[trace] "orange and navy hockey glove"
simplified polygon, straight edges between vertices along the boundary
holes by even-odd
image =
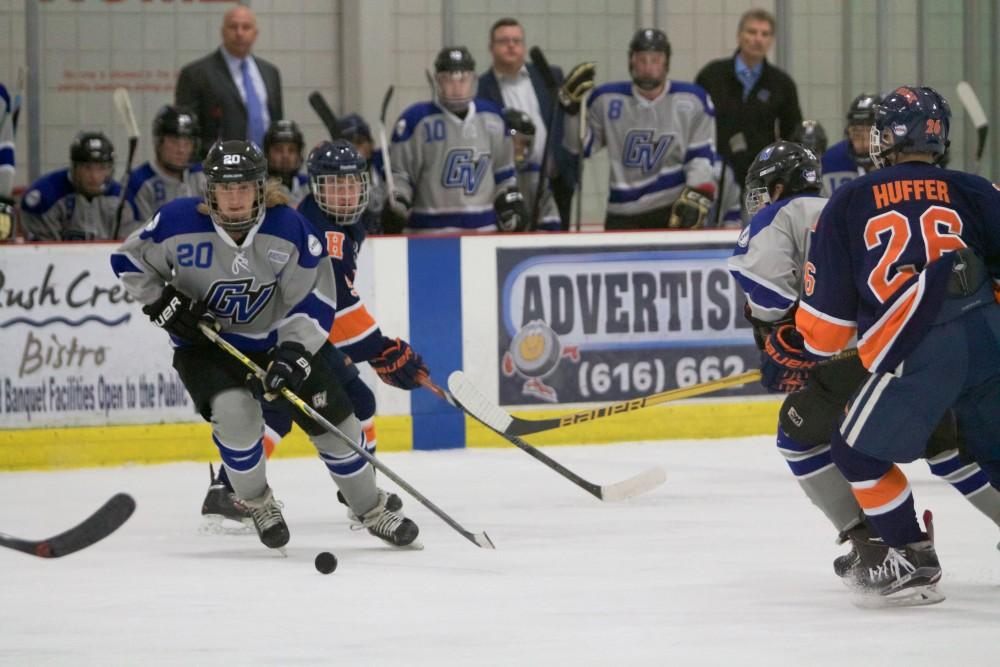
[[[761,353],[761,384],[770,391],[792,393],[805,389],[811,371],[818,361],[804,349],[803,336],[790,324],[782,324],[771,332],[765,342],[764,348]]]
[[[408,390],[412,390],[421,386],[421,381],[428,376],[429,372],[420,355],[416,354],[407,342],[399,338],[393,339],[385,338],[385,347],[379,356],[369,361],[370,366],[375,370],[382,381],[391,386]]]

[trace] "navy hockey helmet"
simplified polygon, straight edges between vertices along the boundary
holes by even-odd
[[[531,154],[533,148],[536,132],[536,127],[529,114],[521,110],[510,107],[505,107],[502,112],[506,134],[511,137],[514,142],[516,164],[522,164]]]
[[[644,90],[652,90],[658,87],[665,81],[671,53],[671,47],[666,35],[663,31],[655,28],[644,28],[637,31],[629,43],[628,64],[630,75],[634,84]],[[661,76],[656,78],[650,77],[638,77],[634,71],[632,64],[633,55],[638,52],[661,52],[665,54],[667,64]]]
[[[373,141],[373,138],[370,127],[361,115],[353,113],[338,119],[337,127],[343,137],[355,143],[366,140]]]
[[[351,142],[345,139],[322,142],[309,153],[307,164],[311,191],[318,206],[339,225],[351,225],[356,223],[368,206],[370,197],[370,175],[367,162]]]
[[[870,135],[870,156],[876,167],[882,167],[887,156],[897,153],[927,153],[939,158],[944,155],[949,145],[950,118],[951,114],[947,101],[935,90],[929,87],[903,86],[896,89],[883,98],[875,108],[875,116]]]
[[[203,168],[207,182],[205,198],[212,219],[219,227],[232,232],[247,231],[262,220],[265,212],[265,197],[267,173],[267,161],[261,149],[250,140],[217,141],[209,150],[203,162]],[[225,202],[220,201],[219,192],[240,191],[249,185],[255,189],[252,205],[248,202],[241,206],[234,205],[227,196]]]
[[[434,61],[435,77],[438,99],[445,108],[454,113],[464,113],[475,94],[476,86],[475,61],[468,49],[463,46],[446,47],[440,51]]]
[[[767,146],[758,154],[748,170],[745,182],[745,206],[748,213],[752,215],[771,202],[771,193],[777,184],[781,184],[783,188],[780,198],[803,192],[819,192],[821,188],[821,168],[818,158],[811,150],[799,144],[788,141],[778,141]]]
[[[873,165],[867,146],[871,127],[874,123],[875,117],[875,108],[881,101],[881,96],[871,93],[863,93],[854,98],[850,105],[846,114],[846,121],[844,133],[849,143],[848,147],[850,156],[856,165],[865,169],[870,169]],[[860,150],[855,147],[855,140],[864,147]]]
[[[83,131],[77,134],[70,145],[70,160],[72,164],[89,163],[114,163],[114,148],[107,136],[100,132]]]
[[[170,105],[165,105],[157,113],[153,121],[152,130],[156,145],[157,157],[167,168],[182,173],[189,165],[192,157],[197,154],[200,147],[200,129],[197,117],[194,113],[181,107]],[[160,149],[163,139],[168,136],[183,138],[191,141],[191,150],[183,164],[177,164],[171,161],[169,156],[161,153]]]
[[[790,140],[800,144],[812,151],[817,157],[821,157],[826,151],[828,146],[828,139],[824,128],[820,122],[813,120],[803,120],[799,126],[795,129]]]

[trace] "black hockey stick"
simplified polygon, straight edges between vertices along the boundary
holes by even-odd
[[[467,530],[373,455],[355,442],[298,396],[286,387],[282,387],[281,392],[282,396],[308,417],[339,438],[355,453],[363,458],[380,472],[384,474],[458,533],[481,548],[494,549],[494,545],[485,532],[473,533]],[[253,361],[224,339],[209,325],[203,323],[198,326],[205,336],[236,359],[262,380],[266,373]]]
[[[89,517],[76,526],[55,536],[37,541],[27,540],[0,533],[0,546],[12,549],[42,558],[58,558],[86,548],[108,536],[125,523],[135,510],[136,503],[130,495],[123,493],[117,493]]]
[[[331,139],[338,139],[342,137],[338,124],[337,118],[327,103],[323,95],[318,91],[312,91],[308,97],[308,102],[329,132]]]
[[[667,479],[664,470],[658,466],[651,468],[628,479],[609,485],[598,485],[581,477],[520,438],[509,430],[497,428],[498,422],[496,412],[506,414],[503,410],[489,402],[467,379],[462,371],[455,371],[449,376],[448,383],[451,393],[451,401],[468,414],[520,449],[600,500],[605,501],[620,501],[643,494],[661,485]],[[444,392],[439,387],[437,391]]]
[[[114,104],[125,126],[128,137],[128,151],[124,178],[121,184],[120,198],[116,211],[112,239],[118,239],[124,207],[126,203],[127,190],[138,142],[139,134],[138,126],[134,115],[128,91],[121,87],[115,89],[113,93]]]
[[[540,47],[535,46],[530,49],[530,57],[532,62],[538,70],[552,98],[551,106],[546,123],[546,138],[544,146],[535,198],[532,204],[532,217],[528,231],[535,231],[539,225],[541,210],[541,203],[548,186],[547,170],[550,159],[550,154],[553,150],[552,143],[552,128],[557,114],[560,110],[558,94],[558,84],[545,56]]]

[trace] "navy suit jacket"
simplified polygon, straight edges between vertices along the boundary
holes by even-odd
[[[526,63],[527,70],[539,104],[540,110],[546,123],[546,130],[551,136],[550,145],[552,149],[552,159],[555,172],[565,184],[575,184],[577,175],[577,158],[563,147],[563,112],[557,105],[554,119],[549,120],[549,115],[552,109],[553,99],[536,67],[531,63]],[[492,67],[479,77],[477,96],[493,102],[503,109],[505,105],[494,71]],[[552,67],[552,72],[558,84],[563,82],[563,74],[560,68]]]

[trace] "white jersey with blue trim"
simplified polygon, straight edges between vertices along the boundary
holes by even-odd
[[[500,109],[491,102],[477,98],[470,103],[465,117],[461,118],[432,102],[417,103],[403,112],[394,129],[390,150],[396,199],[411,202],[412,208],[406,231],[410,233],[432,233],[452,231],[495,231],[496,218],[493,205],[498,195],[517,186],[511,138],[506,135]]]
[[[606,146],[609,152],[610,184],[607,213],[619,215],[635,215],[672,205],[685,186],[695,187],[716,182],[713,166],[715,154],[715,111],[708,93],[697,84],[668,80],[662,93],[651,101],[639,94],[629,81],[604,84],[594,89],[587,102],[587,130],[582,152],[586,158]],[[569,117],[564,134],[564,143],[571,152],[580,153],[578,115]]]
[[[111,240],[122,188],[116,181],[108,181],[102,194],[90,197],[77,193],[69,175],[69,168],[46,174],[36,181],[21,200],[21,223],[29,241],[48,241]],[[138,226],[139,222],[135,221],[131,207],[125,206],[122,211],[122,217],[118,238],[124,238]]]
[[[780,321],[799,299],[803,289],[803,270],[808,254],[812,230],[827,201],[824,197],[814,194],[798,194],[768,205],[756,213],[741,234],[733,254],[728,261],[728,268],[745,292],[754,318],[768,322]]]
[[[823,196],[830,197],[840,187],[854,179],[866,173],[865,169],[858,167],[851,156],[851,143],[846,139],[833,145],[825,152],[821,158],[823,189]]]
[[[531,215],[533,211],[540,173],[540,164],[533,162],[527,161],[517,167],[517,178],[518,188],[524,198],[525,206]],[[546,184],[539,207],[539,223],[535,226],[538,231],[555,231],[561,229],[561,223],[558,211],[551,188],[546,178]]]
[[[155,302],[168,282],[192,299],[203,301],[222,326],[222,336],[243,351],[262,351],[282,342],[298,342],[314,354],[327,339],[334,320],[336,308],[336,285],[334,272],[323,245],[309,222],[287,205],[269,207],[261,221],[238,246],[204,211],[199,198],[180,198],[166,205],[141,229],[132,234],[111,257],[111,266],[129,294],[144,305]]]
[[[161,169],[153,160],[143,164],[131,174],[126,191],[127,201],[132,205],[136,220],[147,221],[164,205],[180,197],[199,197],[204,194],[205,176],[199,163],[184,171],[181,177],[177,178]]]

